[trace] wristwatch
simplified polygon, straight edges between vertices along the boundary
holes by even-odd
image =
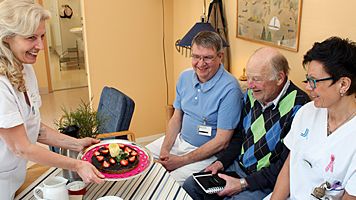
[[[240,178],[242,179],[238,179],[240,180],[241,190],[243,191],[247,189],[248,185],[248,184],[245,179],[246,178]]]

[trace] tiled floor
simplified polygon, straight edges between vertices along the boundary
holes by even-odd
[[[83,62],[80,66],[80,68],[76,66],[65,67],[65,65],[62,65],[62,70],[60,70],[59,63],[59,55],[53,52],[51,54],[50,52],[51,73],[53,90],[60,90],[88,86],[87,74]]]
[[[52,93],[48,94],[42,94],[41,97],[42,101],[42,105],[40,109],[41,114],[42,122],[51,127],[55,128],[54,124],[54,120],[58,120],[61,116],[63,114],[62,110],[62,106],[68,109],[75,109],[80,104],[81,100],[86,101],[84,102],[89,102],[89,95],[88,88],[86,87],[83,87],[79,88],[56,91]]]

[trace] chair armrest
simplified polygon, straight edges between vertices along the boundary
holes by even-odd
[[[118,132],[104,133],[102,133],[97,135],[96,138],[99,139],[106,138],[110,137],[123,136],[127,135],[128,136],[128,140],[131,141],[135,142],[135,134],[133,132],[129,131],[122,131]]]

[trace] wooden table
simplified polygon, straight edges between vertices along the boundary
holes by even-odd
[[[154,163],[147,172],[137,177],[131,179],[120,181],[108,181],[103,184],[88,184],[87,188],[87,192],[83,199],[94,200],[100,197],[107,196],[118,196],[124,199],[135,199],[139,200],[144,199],[175,199],[179,200],[192,199],[185,191],[169,174],[162,165],[158,163]],[[41,176],[18,195],[15,198],[15,200],[19,199],[30,200],[34,200],[33,191],[34,188],[39,185],[45,180],[50,177],[62,175],[62,169],[55,168],[51,168]]]

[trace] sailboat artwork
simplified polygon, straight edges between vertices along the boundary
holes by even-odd
[[[236,37],[246,40],[273,46],[284,49],[297,52],[299,47],[300,20],[302,4],[302,0],[237,0],[237,26]]]
[[[280,28],[280,20],[277,18],[279,17],[273,16],[268,25],[268,28],[272,30],[279,30]]]

